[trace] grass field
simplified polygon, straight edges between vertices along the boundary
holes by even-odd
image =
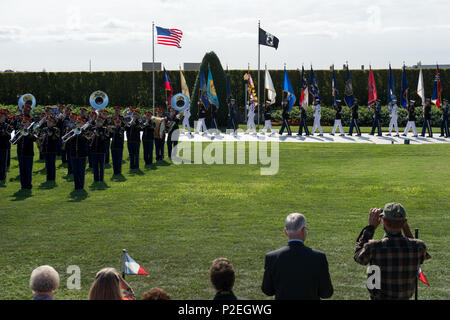
[[[121,268],[121,248],[126,248],[132,257],[150,273],[149,277],[126,276],[138,297],[153,286],[165,288],[173,299],[211,299],[215,293],[209,282],[209,267],[212,259],[223,256],[231,260],[237,272],[235,294],[250,299],[267,299],[260,289],[266,253],[287,243],[283,231],[284,218],[290,212],[300,212],[306,215],[308,228],[307,245],[326,252],[335,293],[331,299],[369,299],[365,285],[365,267],[354,263],[353,254],[356,237],[366,224],[369,207],[382,207],[386,202],[399,201],[405,206],[411,228],[418,228],[432,258],[422,266],[432,287],[419,283],[419,298],[424,299],[450,299],[450,235],[448,231],[450,226],[450,149],[448,145],[393,145],[280,143],[280,167],[277,176],[260,176],[260,165],[176,165],[166,162],[146,168],[141,164],[141,170],[129,172],[128,162],[124,164],[123,177],[112,179],[112,169],[107,167],[104,185],[94,185],[92,173],[88,172],[86,178],[86,193],[73,193],[73,182],[64,177],[66,170],[58,159],[56,186],[46,186],[44,163],[35,160],[32,194],[19,193],[18,166],[13,148],[13,158],[6,185],[0,188],[0,299],[31,299],[28,283],[31,270],[44,263],[54,266],[61,276],[61,285],[55,295],[57,299],[86,299],[96,272],[106,266]],[[66,290],[67,268],[70,264],[81,266],[81,290]],[[375,236],[380,238],[383,233],[380,227]]]

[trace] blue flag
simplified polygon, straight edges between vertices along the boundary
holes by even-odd
[[[350,72],[347,64],[346,68],[346,72],[347,76],[345,86],[344,99],[348,107],[352,107],[354,103],[354,97],[352,83],[350,75]]]
[[[403,68],[402,77],[402,85],[401,98],[400,102],[403,107],[406,108],[407,108],[408,104],[408,89],[409,89],[406,76],[406,68],[404,64]]]
[[[219,107],[219,102],[214,84],[214,83],[210,67],[208,67],[208,74],[207,89],[206,91],[209,102]]]
[[[286,98],[289,100],[289,112],[291,112],[293,106],[296,100],[296,95],[295,97],[294,91],[291,84],[287,74],[286,69],[284,69],[284,75],[283,92],[286,92],[287,94]]]
[[[393,99],[396,99],[395,90],[393,73],[391,67],[390,63],[389,65],[389,72],[388,89],[387,100],[387,104],[390,104]]]
[[[333,107],[336,106],[338,98],[338,91],[337,84],[335,76],[334,64],[332,67],[332,105]]]
[[[204,74],[202,69],[200,69],[200,81],[199,88],[201,95],[201,100],[205,106],[206,109],[210,108],[209,107],[209,101],[206,94],[206,82]]]
[[[318,83],[315,77],[315,75],[312,66],[311,67],[310,84],[310,91],[313,95],[315,99],[320,99],[320,95],[319,90]]]

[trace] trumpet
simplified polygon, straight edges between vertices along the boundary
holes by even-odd
[[[77,135],[79,135],[89,128],[90,124],[88,121],[86,124],[85,124],[80,128],[77,127],[73,129],[66,134],[62,137],[62,141],[63,143],[67,143],[69,141],[74,137]]]

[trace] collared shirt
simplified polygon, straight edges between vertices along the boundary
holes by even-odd
[[[427,259],[431,258],[427,251],[423,240],[407,238],[400,233],[386,233],[381,240],[372,240],[375,230],[374,226],[366,226],[361,232],[357,240],[354,259],[358,263],[364,265],[368,264],[379,266],[381,273],[381,289],[374,289],[369,291],[373,299],[409,299],[414,293],[415,287],[415,283],[419,266]]]

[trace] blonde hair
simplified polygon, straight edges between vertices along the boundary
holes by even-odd
[[[90,289],[88,299],[91,300],[121,300],[122,296],[120,286],[120,276],[117,271],[113,268],[103,268],[97,273],[94,281]]]

